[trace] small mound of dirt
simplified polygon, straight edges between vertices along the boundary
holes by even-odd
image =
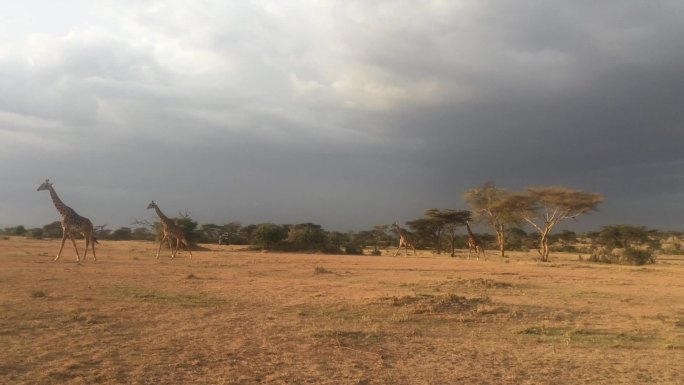
[[[410,309],[410,312],[417,314],[427,313],[454,312],[458,312],[470,310],[482,304],[490,303],[489,298],[468,298],[452,294],[439,295],[419,294],[420,295],[397,297],[393,297],[383,298],[384,301],[392,306],[399,307],[406,307]]]

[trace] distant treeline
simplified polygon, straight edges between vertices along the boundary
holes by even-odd
[[[492,233],[472,234],[485,248],[505,259],[507,250],[525,251],[536,250],[541,261],[548,261],[550,251],[561,251],[591,254],[590,258],[598,262],[621,263],[633,256],[635,263],[655,262],[654,252],[660,251],[671,254],[682,254],[680,239],[681,233],[652,230],[642,226],[624,225],[603,226],[599,231],[577,234],[568,230],[552,233],[560,222],[596,211],[604,199],[603,195],[559,186],[531,187],[521,192],[509,191],[489,182],[466,191],[461,195],[469,210],[428,208],[422,217],[404,222],[410,237],[417,248],[431,250],[437,253],[448,252],[455,257],[455,250],[468,247],[464,228],[470,221],[486,225]],[[389,224],[376,225],[372,229],[346,232],[328,231],[313,223],[287,224],[262,223],[243,226],[240,222],[230,222],[222,225],[212,224],[199,224],[187,213],[182,213],[173,220],[184,229],[190,243],[212,243],[242,245],[269,250],[359,254],[370,248],[373,254],[380,254],[379,250],[398,245],[397,229]],[[122,227],[111,230],[105,225],[95,226],[95,236],[101,240],[159,240],[163,236],[160,222],[135,221],[132,227]],[[54,222],[39,228],[10,227],[1,231],[5,235],[24,236],[37,239],[62,237],[61,222]]]
[[[173,219],[185,229],[191,243],[214,243],[250,246],[257,249],[285,251],[303,251],[335,253],[362,254],[364,249],[379,250],[398,246],[398,236],[389,225],[377,225],[368,230],[343,232],[329,231],[314,223],[288,224],[277,224],[269,223],[242,225],[238,222],[231,222],[223,225],[209,224],[200,225],[187,216]],[[597,247],[601,246],[611,250],[617,248],[629,249],[638,248],[673,254],[684,254],[680,241],[684,232],[654,230],[642,226],[622,225],[603,226],[599,231],[577,232],[565,230],[549,236],[551,251],[575,252],[589,254]],[[135,227],[120,227],[114,230],[101,226],[96,226],[96,237],[100,240],[160,240],[162,227],[158,221]],[[411,225],[414,221],[409,221],[408,227],[418,248],[439,253],[450,249],[453,244],[456,249],[467,248],[467,235],[457,233],[453,239],[445,233],[438,237]],[[0,230],[0,234],[7,236],[23,236],[34,239],[62,238],[61,223],[56,221],[39,228],[11,227]],[[508,228],[505,246],[506,250],[522,251],[537,250],[539,243],[539,233],[528,232],[521,228]],[[496,236],[488,233],[476,234],[487,250],[497,250],[498,246]]]

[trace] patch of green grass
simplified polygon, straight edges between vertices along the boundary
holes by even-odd
[[[209,307],[226,305],[229,302],[224,299],[210,296],[206,294],[182,294],[165,292],[157,290],[153,290],[127,286],[114,286],[106,290],[106,294],[112,296],[122,298],[127,298],[141,301],[184,306],[195,307]]]

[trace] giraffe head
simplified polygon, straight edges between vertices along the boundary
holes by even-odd
[[[150,204],[147,206],[147,210],[148,209],[156,208],[157,207],[156,203],[152,200]]]
[[[40,185],[37,191],[48,190],[49,190],[52,185],[53,184],[49,182],[49,179],[46,179],[46,181]]]

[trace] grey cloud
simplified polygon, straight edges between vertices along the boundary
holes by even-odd
[[[532,185],[558,184],[607,193],[606,208],[586,222],[592,225],[640,219],[645,225],[674,226],[678,221],[662,203],[680,199],[683,125],[681,106],[684,93],[681,5],[671,2],[573,2],[425,3],[352,1],[341,3],[158,3],[118,2],[67,33],[37,37],[31,33],[0,57],[0,88],[13,91],[0,94],[1,162],[22,165],[22,172],[3,168],[0,176],[14,184],[0,192],[1,221],[40,224],[55,216],[45,207],[35,208],[21,191],[33,191],[35,184],[48,177],[99,224],[126,225],[151,198],[170,210],[187,209],[201,221],[315,221],[341,230],[415,218],[427,207],[459,207],[461,192],[491,179],[504,188],[520,189]]]

